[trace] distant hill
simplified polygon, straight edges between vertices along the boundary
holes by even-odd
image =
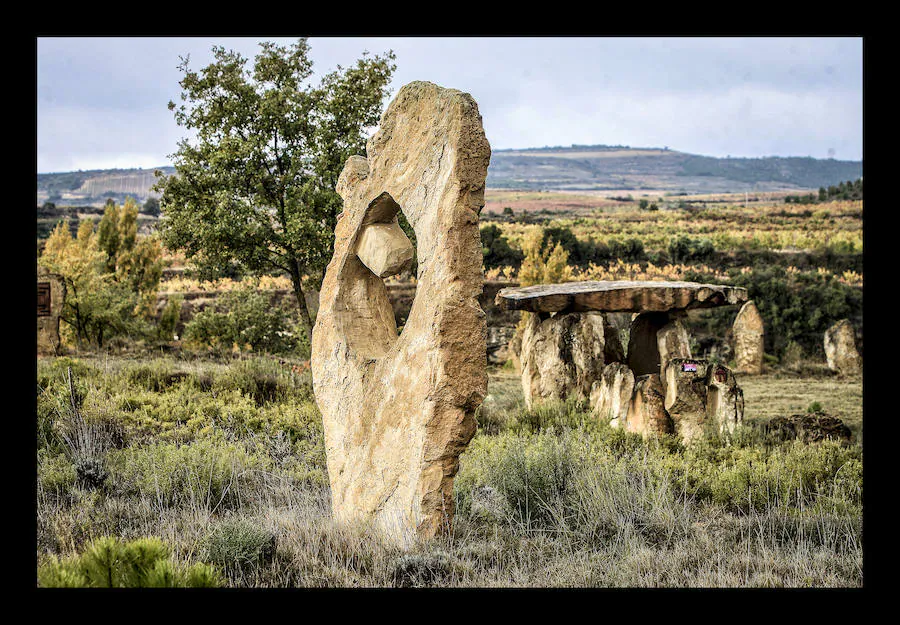
[[[493,151],[487,179],[488,188],[535,190],[631,190],[650,189],[673,192],[712,193],[754,191],[789,191],[799,189],[815,189],[862,177],[862,162],[804,157],[720,158],[689,154],[663,148],[638,148],[600,145],[586,146],[574,145],[570,147],[553,147]]]
[[[147,169],[113,169],[70,172],[37,174],[37,201],[39,205],[49,201],[57,204],[66,205],[103,206],[108,197],[121,202],[129,195],[142,204],[151,195],[157,196],[149,190],[156,182],[154,171],[159,168],[165,175],[172,175],[175,171],[174,167],[165,166],[157,168]]]
[[[694,194],[757,191],[792,191],[825,187],[863,177],[862,162],[804,157],[723,158],[695,155],[662,148],[635,148],[628,146],[575,145],[568,147],[551,147],[493,151],[487,177],[487,187],[497,189],[546,190],[653,190]],[[129,194],[142,204],[151,194],[150,188],[155,182],[154,169],[112,169],[37,174],[37,200],[39,205],[49,201],[62,205],[102,206],[110,196],[120,202]],[[175,172],[174,167],[158,167],[168,176]]]

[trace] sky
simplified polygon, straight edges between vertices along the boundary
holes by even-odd
[[[396,55],[391,97],[406,83],[422,79],[470,93],[477,101],[491,149],[599,144],[659,147],[717,157],[807,156],[862,161],[862,38],[686,38],[462,37],[456,38],[312,37],[309,41],[315,82],[338,65],[351,66],[364,50],[377,55],[392,49]],[[179,56],[189,55],[191,68],[197,71],[211,62],[213,45],[237,51],[252,62],[262,40],[290,45],[296,38],[193,38],[69,38],[37,38],[37,172],[42,173],[79,170],[165,166],[187,131],[176,124],[167,103],[179,100]]]

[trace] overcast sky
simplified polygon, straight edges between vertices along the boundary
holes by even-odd
[[[492,149],[582,144],[619,144],[640,147],[662,147],[707,156],[808,156],[846,160],[862,160],[862,38],[322,38],[309,39],[316,76],[353,63],[365,49],[375,54],[394,49],[397,67],[392,83],[392,96],[403,84],[420,79],[469,92],[477,101]],[[212,61],[211,46],[220,45],[253,59],[263,38],[202,38],[38,38],[37,43],[37,172],[163,166],[186,131],[176,125],[166,103],[179,100],[179,55],[190,54],[191,68],[198,70]],[[295,39],[270,38],[286,45]]]

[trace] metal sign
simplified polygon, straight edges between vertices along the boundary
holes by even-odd
[[[697,370],[697,364],[695,363],[682,363],[682,371],[685,372],[696,372]]]
[[[49,282],[39,282],[37,285],[37,316],[51,316],[51,286]]]

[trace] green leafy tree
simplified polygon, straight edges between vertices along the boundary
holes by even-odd
[[[160,204],[165,218],[160,229],[167,247],[185,252],[205,279],[218,277],[236,269],[257,274],[278,273],[290,276],[303,328],[308,334],[312,326],[304,294],[310,287],[318,288],[333,247],[334,228],[342,203],[334,189],[341,170],[348,157],[365,153],[366,129],[377,125],[394,68],[392,51],[380,56],[363,55],[354,66],[329,72],[315,87],[307,82],[313,71],[306,38],[288,47],[263,42],[251,70],[246,69],[247,60],[237,53],[214,46],[214,62],[197,72],[189,68],[188,58],[182,58],[181,104],[168,103],[179,125],[195,133],[193,140],[183,139],[172,157],[177,174],[160,178],[154,189],[162,194]]]
[[[160,206],[158,198],[151,196],[144,202],[143,209],[144,213],[155,217],[160,215]]]

